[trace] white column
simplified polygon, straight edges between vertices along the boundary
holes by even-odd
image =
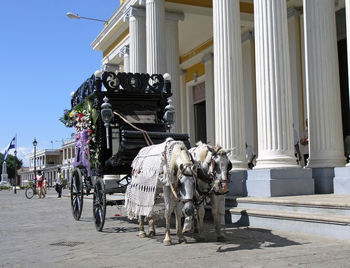
[[[215,90],[214,94],[215,102],[215,142],[227,149],[234,149],[230,155],[230,159],[233,165],[233,169],[242,169],[247,168],[245,153],[245,126],[244,103],[243,88],[242,59],[239,0],[224,0],[220,1],[213,1],[214,62],[214,80]]]
[[[184,19],[184,13],[166,12],[166,32],[166,46],[167,50],[166,57],[166,68],[165,72],[169,73],[171,76],[171,87],[173,95],[172,97],[175,110],[176,114],[175,115],[174,132],[181,132],[181,104],[180,97],[181,99],[180,90],[180,80],[179,57],[179,46],[178,25],[178,21]]]
[[[213,66],[213,55],[212,53],[208,53],[202,58],[202,62],[205,66],[205,89],[206,111],[206,120],[207,132],[206,134],[207,138],[207,142],[213,145],[215,145],[215,131],[214,133],[215,125],[214,116],[215,112],[214,105],[214,80],[213,71],[214,73]]]
[[[304,0],[304,21],[305,43],[306,75],[306,88],[308,96],[309,138],[309,142],[310,156],[308,162],[308,167],[314,168],[344,166],[345,164],[342,125],[339,76],[337,45],[334,0]]]
[[[294,154],[292,104],[290,74],[289,48],[288,44],[287,11],[286,0],[254,0],[254,17],[256,56],[256,74],[257,96],[258,140],[259,153],[256,168],[275,168],[298,167]]]
[[[346,32],[347,40],[347,48],[348,66],[348,81],[350,81],[350,0],[345,0],[346,16],[346,24],[347,34]],[[349,88],[349,104],[350,102],[350,86]],[[345,166],[349,166],[350,168],[350,162]]]
[[[164,0],[146,0],[146,29],[147,67],[147,73],[152,74],[164,74],[166,66],[165,63],[165,22],[164,18],[165,14]]]
[[[124,58],[124,72],[128,73],[129,71],[130,73],[130,69],[129,54],[129,46],[124,46],[121,50],[119,54],[121,55],[119,56]]]
[[[242,58],[243,62],[242,66],[243,74],[243,81],[244,89],[245,125],[246,137],[245,141],[254,148],[254,152],[258,154],[257,129],[257,117],[256,92],[255,69],[255,47],[253,37],[253,35],[250,31],[242,35]]]
[[[130,66],[129,71],[133,73],[146,73],[146,34],[145,9],[132,7],[126,14],[124,20],[129,20],[129,48],[130,52],[129,56]]]

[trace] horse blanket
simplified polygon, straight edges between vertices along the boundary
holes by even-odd
[[[166,166],[170,167],[171,163],[165,165],[164,152],[166,153],[166,160],[170,161],[172,154],[172,148],[177,144],[184,144],[181,142],[175,141],[169,137],[166,141],[160,144],[148,146],[141,149],[135,158],[132,163],[132,179],[130,184],[128,185],[125,196],[125,207],[127,212],[127,216],[131,219],[141,216],[151,217],[164,217],[164,203],[156,204],[155,200],[158,198],[157,185],[159,181],[161,183],[158,186],[168,185],[168,178],[169,172],[166,168]]]

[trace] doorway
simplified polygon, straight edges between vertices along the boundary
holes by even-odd
[[[194,128],[195,140],[196,142],[201,141],[205,143],[207,143],[207,137],[206,116],[206,110],[205,89],[205,82],[204,82],[197,85],[193,86],[193,98],[194,120]]]

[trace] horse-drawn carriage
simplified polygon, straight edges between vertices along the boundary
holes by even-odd
[[[67,127],[75,127],[77,132],[76,139],[76,150],[73,173],[70,186],[71,192],[71,204],[73,217],[79,221],[82,212],[84,195],[88,195],[93,191],[93,213],[96,229],[100,232],[105,224],[106,206],[122,204],[125,200],[108,200],[107,195],[117,193],[124,193],[131,179],[131,164],[140,149],[152,143],[157,144],[162,143],[168,137],[182,141],[189,147],[188,135],[167,132],[171,127],[174,117],[174,110],[170,102],[171,92],[170,75],[142,74],[102,72],[97,72],[80,86],[76,92],[72,93],[71,110],[66,110],[64,116],[61,120]],[[105,90],[101,90],[103,85]]]

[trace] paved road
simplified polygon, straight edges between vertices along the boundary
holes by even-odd
[[[37,195],[31,200],[26,199],[22,190],[16,195],[9,191],[0,191],[0,267],[168,267],[242,267],[246,268],[273,267],[350,267],[350,243],[296,234],[261,229],[226,226],[227,241],[223,243],[216,242],[212,224],[208,226],[208,242],[197,243],[193,237],[188,237],[189,243],[185,245],[178,244],[174,238],[174,245],[167,247],[162,245],[164,228],[159,226],[157,235],[154,239],[147,238],[141,239],[137,237],[137,224],[129,221],[123,217],[115,217],[116,207],[108,207],[106,224],[103,232],[95,231],[92,216],[92,201],[85,199],[81,221],[75,221],[71,215],[69,198],[57,198],[54,190],[50,190],[45,199],[37,199]]]

